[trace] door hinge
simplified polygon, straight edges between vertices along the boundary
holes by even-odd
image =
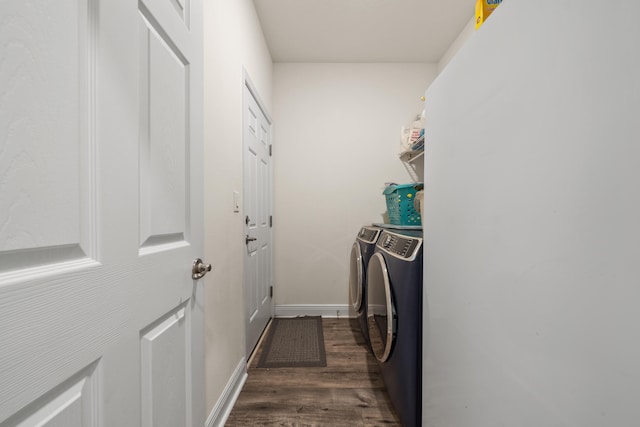
[[[269,156],[272,156],[272,144],[270,144],[269,147]]]
[[[273,296],[273,286],[270,286],[270,288],[269,295],[271,299]]]
[[[269,226],[272,227],[273,227],[273,219],[272,215],[270,215],[269,220]]]

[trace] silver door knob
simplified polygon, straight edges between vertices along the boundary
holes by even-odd
[[[195,281],[201,278],[208,272],[212,270],[211,264],[206,264],[199,258],[198,258],[193,262],[192,269],[192,277]]]

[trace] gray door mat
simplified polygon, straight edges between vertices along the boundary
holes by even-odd
[[[326,367],[326,358],[322,322],[322,318],[318,315],[292,318],[277,318],[273,320],[257,368],[310,367]]]

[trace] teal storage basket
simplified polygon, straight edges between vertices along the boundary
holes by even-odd
[[[414,203],[417,191],[423,189],[423,183],[411,183],[413,184],[391,185],[387,186],[383,192],[386,198],[387,211],[391,225],[421,225],[421,217],[419,212],[415,210]]]

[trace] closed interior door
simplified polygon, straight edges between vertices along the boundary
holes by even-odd
[[[79,0],[61,1],[0,2],[0,218],[0,425],[5,426],[188,426],[204,424],[202,281],[191,280],[191,260],[203,254],[202,225],[201,0],[152,0],[126,1]]]
[[[271,134],[271,123],[256,99],[255,91],[247,79],[244,90],[244,167],[245,263],[244,269],[246,340],[246,355],[249,356],[255,347],[272,314],[272,301],[270,290],[272,282],[271,214],[271,165],[270,156]]]

